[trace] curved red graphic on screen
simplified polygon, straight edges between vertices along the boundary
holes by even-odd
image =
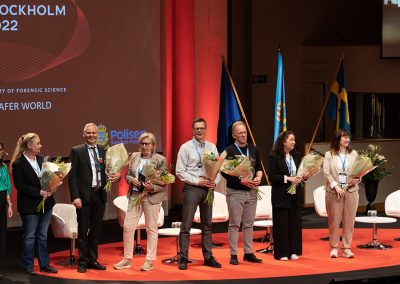
[[[84,52],[89,44],[90,38],[90,30],[89,25],[85,16],[74,0],[71,0],[77,10],[77,20],[75,28],[68,43],[58,56],[27,46],[14,43],[0,42],[0,81],[15,82],[22,81],[33,77],[78,56]]]

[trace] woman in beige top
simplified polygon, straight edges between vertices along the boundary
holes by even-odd
[[[331,141],[330,150],[326,152],[323,167],[326,183],[325,187],[326,191],[326,204],[328,216],[329,236],[329,240],[331,248],[330,257],[337,259],[338,255],[340,236],[340,225],[342,222],[342,235],[343,257],[348,258],[354,258],[354,253],[350,250],[353,235],[355,218],[359,201],[358,186],[359,179],[348,179],[348,173],[349,169],[352,165],[358,155],[356,151],[351,148],[350,143],[350,133],[344,130],[337,130],[334,135]]]
[[[165,186],[154,184],[150,181],[141,181],[140,174],[144,165],[148,163],[160,164],[165,163],[165,157],[156,153],[155,154],[156,144],[155,136],[151,133],[142,133],[138,140],[139,152],[132,153],[131,161],[126,175],[126,179],[131,188],[128,194],[129,204],[124,223],[123,232],[124,256],[120,262],[114,265],[114,268],[118,270],[131,268],[131,260],[133,255],[134,237],[134,233],[137,227],[138,222],[143,212],[145,218],[147,237],[147,250],[146,259],[141,268],[142,271],[148,271],[153,269],[152,261],[156,260],[156,255],[158,239],[158,230],[157,221],[162,201],[166,199],[166,191]],[[145,194],[137,206],[132,202],[134,198],[142,194],[142,192]]]

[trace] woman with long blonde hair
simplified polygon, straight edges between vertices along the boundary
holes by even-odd
[[[41,142],[39,136],[35,133],[28,133],[23,135],[19,138],[11,161],[12,167],[12,175],[15,187],[17,191],[17,209],[21,217],[23,230],[22,243],[22,258],[25,274],[30,275],[34,275],[34,266],[35,244],[36,242],[38,260],[41,272],[52,273],[57,273],[57,269],[51,266],[47,248],[47,231],[52,213],[52,209],[55,203],[52,193],[47,191],[41,187],[41,168],[43,161],[43,157],[39,155],[42,148]],[[36,209],[43,198],[46,198],[43,212]]]

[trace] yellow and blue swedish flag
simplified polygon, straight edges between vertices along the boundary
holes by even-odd
[[[278,53],[278,72],[277,76],[276,95],[275,105],[274,126],[274,143],[278,136],[281,131],[287,131],[286,112],[286,105],[285,92],[284,81],[283,60],[282,55],[280,51]]]
[[[344,73],[343,57],[340,62],[340,66],[335,79],[330,89],[329,99],[326,111],[326,115],[336,122],[336,129],[343,129],[350,132],[350,120],[348,106],[348,98],[346,89],[346,85]]]

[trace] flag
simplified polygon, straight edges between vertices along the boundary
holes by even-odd
[[[287,131],[286,114],[286,105],[285,92],[284,81],[283,60],[282,55],[280,51],[278,53],[278,72],[277,76],[276,95],[275,105],[274,128],[274,143],[278,136],[281,131]]]
[[[326,115],[336,122],[336,130],[343,129],[350,132],[350,121],[348,107],[348,98],[346,89],[346,85],[344,73],[343,59],[342,57],[340,64],[336,77],[330,88],[329,99],[327,104]]]
[[[225,150],[226,147],[231,144],[233,139],[231,135],[231,127],[233,123],[241,119],[241,114],[235,93],[235,89],[233,83],[229,74],[226,66],[224,62],[222,64],[221,82],[220,91],[220,97],[219,118],[218,122],[217,143],[217,148],[220,153]]]

